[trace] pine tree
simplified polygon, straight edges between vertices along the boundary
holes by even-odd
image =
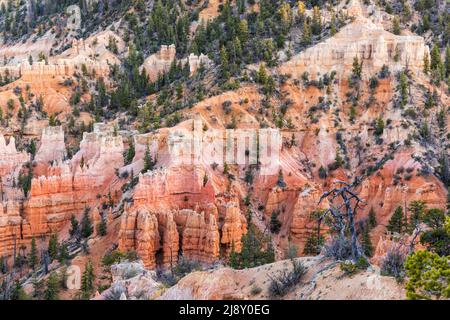
[[[364,254],[368,257],[372,257],[374,249],[371,240],[369,230],[369,226],[366,224],[363,229],[362,236],[362,247],[364,251]]]
[[[46,289],[44,293],[44,296],[45,300],[58,300],[59,298],[59,281],[58,277],[56,273],[52,272],[49,277],[46,283]]]
[[[396,17],[394,17],[393,24],[393,33],[396,35],[400,35],[401,32],[400,23],[399,19]]]
[[[440,50],[438,45],[436,45],[432,48],[431,55],[431,59],[430,66],[431,70],[435,70],[439,68],[442,63],[441,59]]]
[[[58,260],[61,264],[65,264],[68,260],[69,259],[69,255],[68,248],[66,243],[62,243],[59,248],[58,253]]]
[[[400,98],[401,98],[400,102],[402,107],[406,105],[408,102],[408,80],[405,72],[403,70],[400,74],[400,82],[399,86],[400,90]]]
[[[234,269],[238,269],[239,267],[239,255],[235,250],[235,246],[233,241],[229,258],[229,263],[230,267]]]
[[[71,217],[71,228],[69,232],[70,235],[73,239],[73,237],[78,238],[80,233],[79,227],[79,223],[75,216],[73,214]]]
[[[408,231],[411,232],[416,228],[418,227],[422,220],[424,216],[426,208],[426,205],[424,201],[420,200],[416,200],[411,202],[408,209],[409,209],[410,215],[410,220],[408,228]]]
[[[259,69],[256,76],[256,82],[260,84],[264,85],[267,83],[268,77],[266,69],[263,63],[261,63],[259,67]]]
[[[372,206],[369,212],[368,219],[368,226],[372,229],[376,227],[378,223],[377,222],[375,211],[374,210]]]
[[[450,77],[450,45],[448,45],[446,46],[445,55],[445,75],[446,77]]]
[[[306,46],[311,44],[312,43],[312,39],[311,30],[310,26],[306,18],[303,25],[302,42],[302,44]]]
[[[278,216],[276,212],[273,212],[271,216],[270,225],[270,229],[272,233],[277,233],[280,231],[281,227],[281,223],[278,219]]]
[[[133,160],[135,155],[135,148],[134,144],[133,139],[130,138],[129,143],[129,148],[126,154],[126,157],[125,162],[127,165],[132,163]]]
[[[355,56],[353,60],[352,71],[352,73],[354,78],[359,79],[361,78],[362,68],[362,61],[360,65],[359,60],[357,56]]]
[[[50,235],[48,247],[48,253],[51,260],[53,260],[57,258],[58,252],[58,247],[59,247],[58,243],[57,234],[54,234]]]
[[[312,233],[308,236],[303,252],[304,255],[318,255],[324,242],[324,239],[322,235],[318,238],[317,234],[316,233]]]
[[[83,238],[87,238],[92,235],[93,231],[93,228],[91,220],[89,214],[90,209],[87,207],[85,207],[85,208],[82,220],[81,221],[81,234]]]
[[[222,46],[220,52],[221,73],[221,75],[224,80],[228,80],[230,76],[229,71],[229,59],[227,51],[225,47],[226,46]]]
[[[430,66],[429,55],[426,53],[424,56],[424,65],[423,72],[426,74],[428,74],[430,70]]]
[[[336,26],[336,19],[334,15],[333,16],[330,23],[330,32],[331,36],[333,36],[337,33]]]
[[[38,259],[36,243],[35,239],[33,236],[31,243],[31,248],[29,258],[29,265],[34,271],[38,263]]]
[[[102,217],[100,222],[97,227],[97,231],[100,236],[105,236],[107,233],[107,225],[106,220]]]
[[[6,274],[8,271],[6,259],[2,256],[0,256],[0,273]]]
[[[402,208],[400,206],[395,209],[395,210],[388,223],[387,230],[391,232],[401,233],[405,231],[403,212]]]
[[[375,125],[375,135],[379,136],[383,134],[384,129],[385,125],[383,118],[381,116],[377,118]]]
[[[142,171],[144,173],[148,171],[149,171],[153,170],[156,163],[155,164],[155,160],[154,162],[150,153],[149,147],[147,145],[144,157],[144,167]]]
[[[314,6],[313,10],[312,23],[312,27],[311,27],[313,35],[318,35],[320,34],[322,30],[322,26],[320,9],[318,6]]]
[[[81,285],[82,297],[84,299],[89,299],[91,296],[95,288],[94,285],[95,277],[93,267],[91,261],[88,261],[85,265],[85,269],[82,276],[82,281]]]

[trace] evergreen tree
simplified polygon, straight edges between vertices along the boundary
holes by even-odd
[[[29,258],[29,265],[34,271],[38,263],[38,259],[36,243],[35,239],[33,236],[31,243],[31,248]]]
[[[49,277],[46,283],[46,288],[44,294],[45,301],[46,300],[58,300],[59,298],[59,282],[58,277],[56,273],[52,272]]]
[[[5,257],[1,256],[0,257],[0,273],[6,274],[8,271],[7,261],[6,261]]]
[[[144,157],[144,167],[142,171],[144,173],[148,171],[150,171],[154,169],[156,163],[157,162],[153,160],[148,146],[147,145]]]
[[[80,234],[79,226],[79,222],[78,221],[74,215],[72,215],[71,218],[71,228],[69,232],[71,238],[78,238]]]
[[[274,262],[275,256],[274,250],[271,244],[271,238],[264,235],[260,233],[254,225],[250,225],[247,233],[242,238],[242,248],[240,253],[235,253],[235,257],[233,257],[233,263],[236,269],[250,268],[253,267]]]
[[[369,230],[369,226],[366,224],[363,229],[362,232],[362,246],[364,253],[367,257],[372,257],[374,250],[373,245],[371,241]]]
[[[100,236],[105,236],[107,233],[107,225],[106,220],[102,217],[100,222],[97,227],[97,231]]]
[[[302,42],[302,44],[306,46],[311,44],[312,42],[311,28],[306,18],[303,25]]]
[[[403,70],[400,74],[400,81],[399,85],[400,93],[400,99],[401,97],[400,103],[402,107],[406,105],[408,102],[408,80],[405,72]]]
[[[29,300],[29,298],[23,288],[18,281],[16,281],[12,289],[12,290],[10,298],[12,300]]]
[[[54,234],[50,235],[48,247],[48,253],[51,260],[53,260],[57,258],[58,252],[58,247],[59,247],[58,243],[57,234]]]
[[[442,62],[441,58],[440,49],[438,45],[434,45],[431,52],[431,59],[430,66],[431,70],[435,70],[439,68],[441,66]]]
[[[87,207],[85,207],[83,217],[81,221],[81,234],[83,238],[87,238],[92,235],[93,231],[93,228],[91,220],[89,215],[90,209]]]
[[[424,299],[446,299],[450,298],[450,283],[449,281],[450,265],[447,257],[441,257],[435,253],[424,250],[420,250],[408,256],[405,262],[405,266],[406,274],[408,278],[408,282],[406,286],[406,297],[411,300]]]
[[[316,5],[313,9],[312,24],[311,29],[313,34],[316,35],[320,35],[320,34],[322,31],[322,26],[320,8],[317,6]]]
[[[270,229],[272,233],[277,233],[280,231],[281,227],[281,223],[278,219],[278,216],[276,212],[273,212],[271,216],[270,225]]]
[[[377,118],[375,125],[375,135],[379,136],[383,134],[384,129],[385,125],[383,118],[381,116]]]
[[[401,32],[400,23],[399,19],[396,17],[394,17],[393,24],[393,33],[396,35],[400,35]]]
[[[420,225],[424,216],[426,208],[426,205],[424,201],[420,200],[416,200],[411,202],[408,209],[409,209],[410,215],[410,220],[408,228],[408,231],[411,232]]]
[[[400,206],[395,209],[395,210],[388,223],[387,230],[391,232],[401,233],[405,231],[404,221],[403,212],[402,208]]]
[[[318,238],[316,233],[313,232],[308,236],[303,252],[304,255],[317,255],[319,254],[324,243],[324,239],[322,235]]]
[[[375,211],[374,210],[372,206],[369,212],[368,219],[368,226],[372,229],[376,227],[378,223],[377,222]]]
[[[125,164],[131,164],[134,158],[135,154],[135,148],[134,143],[132,138],[130,138],[129,141],[129,148],[126,154]]]
[[[423,71],[426,75],[427,74],[430,72],[430,65],[429,56],[430,55],[426,54],[424,56],[424,66]]]
[[[359,60],[357,56],[355,56],[353,60],[352,70],[352,74],[354,79],[359,79],[361,78],[362,70],[362,63],[363,62],[359,63]]]
[[[234,269],[238,269],[239,267],[239,255],[235,250],[235,246],[233,241],[229,258],[229,263],[230,267]]]
[[[58,260],[61,264],[65,264],[68,260],[69,259],[69,255],[68,248],[66,243],[62,243],[59,248],[58,253]]]
[[[450,77],[450,45],[448,45],[446,46],[445,55],[445,75],[446,77]]]
[[[93,293],[94,289],[95,289],[94,285],[95,277],[93,267],[91,261],[88,261],[85,265],[85,269],[82,275],[81,289],[82,293],[82,298],[85,299],[89,299]]]

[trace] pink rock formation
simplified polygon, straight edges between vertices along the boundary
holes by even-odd
[[[172,63],[176,58],[176,50],[174,45],[166,46],[168,45],[164,45],[160,47],[160,51],[148,57],[144,62],[143,67],[145,70],[151,81],[155,81],[158,78],[159,74],[163,74],[169,70]]]
[[[2,181],[8,175],[12,172],[16,172],[23,164],[29,160],[29,155],[25,152],[17,152],[15,144],[15,138],[11,137],[7,145],[4,136],[0,133],[0,177],[2,177]]]
[[[159,75],[168,72],[173,62],[176,61],[176,50],[175,45],[169,45],[171,46],[163,45],[161,46],[160,51],[148,57],[144,62],[142,68],[144,68],[151,81],[156,81]],[[202,54],[198,56],[192,53],[186,58],[182,59],[176,62],[184,66],[184,65],[188,64],[191,76],[202,66],[206,69],[212,65],[212,61],[206,55]]]
[[[146,208],[142,208],[122,215],[121,226],[119,237],[119,250],[126,251],[135,250],[141,259],[143,260],[146,267],[153,268],[156,266],[156,253],[160,246],[160,237],[158,231],[158,223],[155,215],[150,213]]]
[[[183,235],[182,242],[183,256],[188,259],[211,263],[219,258],[219,247],[220,237],[217,223],[214,216],[210,216],[209,221],[205,221],[205,217],[203,213],[199,214],[192,212],[188,215]]]
[[[64,132],[61,126],[55,127],[47,127],[42,131],[41,144],[37,152],[34,160],[38,162],[43,162],[47,163],[59,160],[60,161],[66,157],[67,153],[64,140]]]
[[[224,254],[228,254],[234,242],[236,251],[240,251],[242,235],[246,233],[246,219],[241,213],[236,199],[230,199],[216,198],[217,191],[211,182],[204,184],[205,169],[201,166],[173,166],[163,170],[157,170],[141,175],[135,190],[133,207],[125,212],[121,228],[119,246],[120,250],[137,250],[137,242],[133,245],[129,235],[136,231],[137,227],[128,221],[144,208],[149,212],[153,212],[157,220],[158,234],[161,240],[158,246],[161,250],[161,264],[167,266],[176,262],[181,251],[185,258],[208,263],[218,260],[221,246],[224,250]],[[153,265],[156,258],[147,256],[141,257],[146,265]],[[221,239],[219,230],[223,230]],[[153,228],[150,232],[154,233]],[[218,223],[219,220],[224,222]]]
[[[356,56],[363,63],[363,71],[367,78],[379,71],[384,64],[388,65],[392,71],[403,69],[406,65],[415,72],[422,72],[424,56],[429,54],[429,50],[422,37],[409,35],[405,36],[398,36],[384,30],[382,25],[362,16],[357,16],[355,21],[344,27],[334,36],[306,50],[295,56],[289,61],[280,66],[279,72],[289,74],[299,79],[304,72],[308,72],[311,78],[317,78],[317,74],[323,75],[334,70],[339,77],[346,77],[351,73],[353,60]]]
[[[226,211],[222,228],[221,244],[225,245],[228,253],[234,247],[235,252],[240,252],[242,248],[241,240],[243,235],[247,233],[247,224],[246,219],[241,213],[237,204],[233,203],[229,203],[226,207]]]

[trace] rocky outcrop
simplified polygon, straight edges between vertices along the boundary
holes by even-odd
[[[290,225],[290,234],[292,238],[292,242],[297,246],[297,254],[302,255],[306,243],[309,236],[316,233],[318,228],[317,219],[314,215],[314,213],[319,211],[328,207],[328,201],[325,199],[322,204],[318,207],[319,200],[322,194],[322,192],[316,188],[311,187],[305,189],[299,193],[292,215],[292,221]],[[325,234],[328,228],[324,225],[321,225],[321,233]]]
[[[214,216],[210,216],[207,222],[203,213],[199,214],[195,212],[190,212],[187,217],[186,224],[183,233],[182,244],[183,256],[188,259],[210,263],[216,261],[219,257],[219,247],[220,237],[217,223]]]
[[[223,246],[224,244],[228,254],[233,248],[236,252],[240,252],[242,248],[242,236],[247,233],[247,224],[245,216],[242,215],[237,204],[233,203],[226,204],[226,210],[223,225],[221,229],[222,235],[221,239],[221,243]]]
[[[55,57],[51,57],[46,61],[34,61],[31,65],[28,59],[23,59],[23,61],[15,65],[0,66],[0,74],[3,76],[7,74],[13,77],[21,78],[26,81],[42,81],[42,78],[60,76],[72,76],[76,73],[82,73],[82,67],[89,73],[104,77],[108,76],[111,65],[120,63],[118,58],[108,50],[107,46],[110,38],[115,39],[118,48],[123,50],[124,45],[122,40],[111,31],[105,31],[85,40],[81,39],[80,40],[74,39],[71,47],[60,55]]]
[[[362,271],[351,277],[344,277],[339,265],[334,261],[326,260],[322,255],[317,257],[297,258],[297,262],[301,262],[305,267],[307,271],[299,283],[293,286],[283,298],[289,300],[358,300],[362,299],[397,300],[405,299],[405,289],[392,277],[379,276],[379,272],[371,268]],[[174,286],[165,291],[159,299],[164,300],[240,300],[255,299],[260,300],[273,299],[268,292],[271,281],[266,281],[283,272],[289,272],[292,268],[292,263],[285,260],[250,269],[238,270],[223,267],[212,270],[191,273],[182,279]],[[255,288],[260,288],[257,294]]]
[[[156,81],[159,75],[161,75],[169,71],[170,68],[173,63],[178,63],[184,66],[188,64],[191,76],[202,66],[206,69],[212,65],[212,61],[206,55],[202,54],[198,56],[192,53],[186,58],[176,61],[176,49],[174,44],[168,46],[166,45],[162,45],[159,51],[154,54],[149,56],[144,62],[142,68],[145,70],[151,81]]]
[[[63,128],[60,125],[55,127],[47,127],[42,131],[41,144],[37,152],[34,160],[38,162],[43,162],[47,163],[55,161],[61,161],[66,157],[67,153],[65,145]]]
[[[422,37],[410,35],[395,35],[384,30],[382,24],[373,22],[369,19],[358,15],[355,21],[344,27],[333,37],[303,51],[279,67],[279,72],[289,74],[298,79],[307,71],[311,79],[316,79],[327,72],[336,71],[338,77],[346,77],[351,74],[353,61],[356,56],[363,65],[363,76],[368,78],[381,70],[383,65],[389,66],[390,70],[397,71],[406,67],[415,72],[421,72],[423,68],[424,55],[429,55],[429,49]]]
[[[20,208],[18,202],[12,201],[5,202],[0,202],[0,257],[9,258],[15,247],[16,251],[23,244],[27,245],[31,240],[31,236],[32,234],[30,226],[27,220],[22,218],[20,214]]]
[[[144,262],[145,266],[149,268],[156,268],[156,253],[160,247],[160,238],[158,230],[158,222],[155,215],[151,213],[145,208],[142,208],[122,215],[121,226],[119,237],[119,250],[126,251],[134,250]]]
[[[123,166],[123,147],[122,138],[113,134],[113,127],[95,123],[93,132],[85,133],[78,152],[73,159],[64,161],[56,160],[45,170],[45,174],[32,178],[30,194],[24,203],[24,217],[29,224],[33,235],[38,236],[56,232],[62,229],[72,215],[80,216],[86,206],[96,208],[101,200],[98,195],[106,196],[109,192],[113,198],[117,198],[121,185],[115,183],[115,169]],[[44,148],[48,147],[51,151],[51,146],[47,141],[41,145],[39,153],[40,159],[44,160],[55,155]],[[47,134],[56,130],[57,136],[62,140],[60,144],[62,149],[63,138],[57,129],[46,130]]]
[[[138,242],[130,241],[130,234],[137,233],[138,227],[129,221],[144,209],[156,217],[157,233],[160,241],[157,247],[162,251],[153,250],[153,254],[160,257],[141,257],[146,265],[154,267],[155,258],[162,266],[167,266],[176,262],[180,253],[187,259],[208,263],[218,260],[221,246],[224,250],[224,254],[228,254],[234,242],[235,249],[239,252],[241,248],[241,237],[247,230],[245,217],[241,214],[238,202],[234,199],[225,200],[216,198],[216,191],[212,183],[204,183],[205,168],[198,166],[189,166],[174,166],[166,169],[152,171],[142,175],[135,190],[133,207],[125,212],[121,228],[119,246],[120,250],[137,250]],[[153,229],[149,232],[154,233]]]
[[[148,57],[144,62],[143,67],[145,70],[151,81],[155,81],[160,74],[164,74],[169,70],[171,65],[176,58],[176,52],[175,45],[166,46],[168,45],[164,45],[160,47],[160,51]]]
[[[15,143],[15,138],[11,136],[8,145],[4,137],[0,132],[0,177],[2,177],[2,182],[5,177],[13,172],[15,172],[20,169],[23,164],[29,160],[29,155],[25,152],[21,152],[17,151]]]

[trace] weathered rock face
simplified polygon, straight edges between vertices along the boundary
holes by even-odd
[[[64,132],[61,126],[55,127],[47,127],[42,131],[41,144],[37,152],[35,157],[35,161],[49,163],[47,162],[60,161],[66,157],[67,153],[64,140]]]
[[[145,266],[149,268],[154,268],[156,265],[156,253],[160,247],[160,238],[158,230],[158,222],[155,215],[149,212],[146,208],[143,207],[134,211],[126,212],[122,216],[120,233],[119,234],[119,250],[126,251],[135,250],[139,256],[144,262]]]
[[[201,54],[198,56],[192,53],[186,59],[182,59],[181,62],[184,66],[187,63],[189,66],[190,74],[193,75],[200,67],[209,68],[212,64],[213,63],[209,58],[207,55]]]
[[[85,40],[78,40],[74,39],[71,47],[60,55],[49,59],[48,62],[42,61],[36,61],[31,64],[27,58],[15,65],[0,66],[0,73],[3,77],[6,74],[15,77],[20,77],[26,81],[40,81],[44,78],[59,76],[73,76],[76,72],[81,73],[83,68],[90,73],[98,76],[107,77],[109,73],[109,66],[120,62],[118,58],[106,48],[110,38],[114,39],[119,50],[123,49],[124,45],[122,40],[111,31],[105,31]]]
[[[31,238],[31,233],[30,224],[20,216],[20,208],[18,202],[12,201],[5,202],[0,203],[0,256],[8,258],[14,251],[15,247],[17,251],[21,244],[28,244]]]
[[[194,212],[189,212],[183,233],[182,244],[183,256],[188,259],[211,263],[219,258],[219,245],[220,237],[217,224],[214,216],[209,216],[209,222],[206,222],[204,214],[198,214]]]
[[[63,161],[57,160],[45,170],[45,174],[32,179],[30,193],[24,204],[24,217],[30,224],[32,234],[36,236],[58,231],[63,227],[73,214],[77,216],[81,214],[86,206],[97,207],[99,200],[97,195],[106,195],[110,192],[112,197],[115,198],[120,189],[120,184],[114,184],[115,174],[115,168],[123,167],[123,145],[121,136],[114,136],[112,127],[95,123],[93,132],[84,134],[83,140],[80,145],[80,150],[71,161]],[[55,155],[45,148],[52,149],[46,141],[39,150],[40,160],[47,160]],[[57,141],[62,140],[60,152],[55,154],[61,154],[64,137],[58,130]]]
[[[6,142],[4,136],[0,133],[0,177],[2,177],[2,181],[8,175],[16,171],[21,168],[22,164],[23,164],[29,160],[29,155],[25,152],[19,152],[16,150],[15,141],[14,137],[11,137],[8,144]]]
[[[297,246],[297,254],[302,255],[308,237],[316,233],[317,227],[318,227],[316,217],[313,216],[313,213],[320,209],[324,209],[328,207],[328,201],[325,199],[323,203],[319,206],[318,205],[322,192],[320,189],[310,187],[312,188],[307,188],[299,193],[292,215],[292,221],[290,225],[290,234],[292,238],[292,242]],[[324,234],[327,228],[322,225],[321,228],[321,233]]]
[[[385,63],[392,70],[398,71],[408,66],[413,72],[420,72],[423,68],[424,56],[429,54],[429,50],[422,37],[409,35],[405,36],[398,36],[384,30],[381,24],[377,24],[366,18],[358,16],[355,21],[344,27],[334,36],[298,54],[279,68],[280,73],[290,74],[294,77],[299,79],[304,72],[308,72],[311,78],[315,79],[324,74],[334,70],[339,77],[348,77],[351,73],[353,60],[356,56],[363,64],[363,76],[368,78],[380,70]]]
[[[139,183],[135,188],[134,205],[124,213],[120,234],[119,249],[124,250],[138,250],[139,244],[131,235],[135,234],[140,228],[132,221],[143,210],[156,218],[156,228],[149,231],[152,235],[147,236],[153,239],[157,234],[160,240],[157,246],[152,247],[151,256],[147,253],[141,257],[146,265],[155,267],[155,261],[162,265],[167,266],[177,262],[179,253],[188,259],[207,263],[211,263],[219,259],[220,247],[224,249],[225,254],[230,251],[234,242],[235,250],[240,251],[242,235],[246,233],[246,220],[240,211],[238,202],[234,200],[216,199],[215,187],[209,182],[205,184],[203,178],[205,171],[201,166],[177,166],[162,170],[158,170],[141,175]],[[219,231],[222,230],[222,238]]]
[[[234,203],[230,203],[226,205],[226,210],[223,225],[221,231],[222,231],[221,244],[226,245],[227,250],[231,250],[233,248],[238,252],[240,252],[242,248],[241,240],[243,235],[247,233],[247,223],[245,217],[241,213],[238,206]]]
[[[158,78],[159,74],[163,74],[169,70],[172,63],[176,58],[176,50],[174,45],[166,46],[168,45],[164,45],[160,47],[160,51],[148,57],[144,62],[143,67],[145,70],[151,81],[155,81]]]
[[[149,172],[140,176],[140,183],[136,186],[134,199],[135,205],[146,205],[156,210],[168,210],[172,208],[188,209],[205,208],[210,203],[214,203],[215,199],[215,192],[212,184],[207,184],[203,187],[203,178],[206,172],[199,166],[190,166],[186,165],[173,167],[166,169]]]
[[[144,68],[151,81],[156,81],[159,75],[168,72],[172,64],[176,59],[176,49],[174,44],[168,46],[164,45],[161,46],[160,51],[148,57],[144,62],[142,68]],[[207,68],[212,65],[212,61],[206,55],[202,54],[199,56],[191,53],[187,58],[176,61],[179,63],[183,66],[188,64],[191,75],[195,73],[201,66]]]

